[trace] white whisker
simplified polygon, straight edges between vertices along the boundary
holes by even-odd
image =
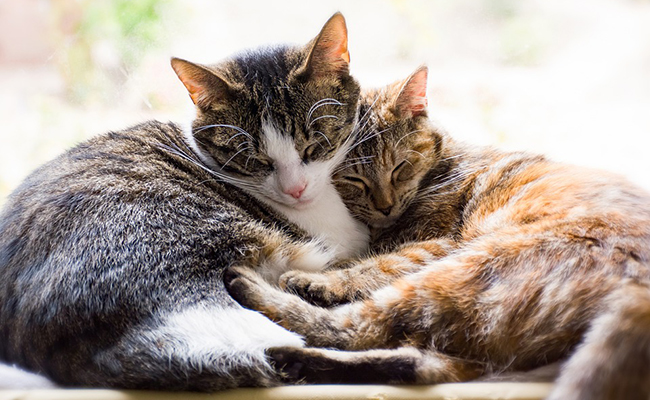
[[[339,166],[336,170],[335,168],[334,174],[338,173],[344,170],[354,166],[359,165],[371,164],[373,160],[363,157],[364,159],[360,159],[363,158],[361,157],[354,159],[359,161],[350,163],[348,162]]]
[[[331,98],[324,98],[314,103],[308,112],[308,114],[306,118],[305,123],[307,127],[311,125],[310,122],[313,113],[320,107],[327,105],[332,105],[343,106],[344,104],[335,99]]]
[[[369,119],[370,113],[374,107],[376,103],[380,97],[381,96],[377,95],[374,100],[371,104],[368,109],[365,113],[359,120],[359,121],[363,121],[366,117],[367,118]]]
[[[231,184],[237,187],[251,191],[258,191],[257,186],[250,182],[237,178],[228,175],[211,169],[197,159],[180,148],[168,137],[170,145],[163,144],[159,144],[159,148],[167,151],[180,157],[198,167],[223,182]]]
[[[252,141],[255,141],[254,137],[243,129],[237,126],[226,124],[213,124],[211,125],[206,125],[198,128],[194,130],[194,133],[197,133],[207,129],[219,127],[234,129],[242,135],[244,135]],[[227,143],[229,143],[231,139],[239,135],[234,135],[229,139]]]
[[[250,150],[251,148],[252,147],[248,146],[238,151],[232,156],[221,166],[221,170],[223,170],[229,162],[235,158],[238,155],[243,152],[247,150]]]
[[[339,119],[339,117],[334,115],[322,115],[324,116],[320,116],[310,121],[310,122],[307,127],[308,128],[312,126],[315,122],[321,119],[328,118],[333,118],[337,120]]]
[[[410,149],[406,151],[409,152],[410,152],[418,154],[418,155],[424,159],[426,159],[426,157],[421,153],[415,150]]]
[[[355,148],[366,141],[378,136],[383,133],[389,130],[391,128],[388,128],[381,131],[374,132],[373,134],[366,137],[361,140],[360,140],[353,145],[350,149],[351,150]]]
[[[327,142],[330,148],[332,147],[332,145],[330,141],[324,133],[320,131],[316,131],[313,133],[317,133],[321,135]]]
[[[443,180],[437,184],[424,187],[419,190],[417,194],[417,202],[429,201],[434,198],[450,194],[455,192],[455,189],[443,192],[439,192],[442,189],[462,182],[476,173],[484,169],[483,165],[461,170],[456,170],[448,173],[447,176],[442,176]]]
[[[227,145],[235,138],[239,136],[243,135],[249,138],[251,137],[245,133],[241,132],[239,132],[233,135],[227,140],[225,144]]]
[[[396,142],[395,147],[399,146],[400,142],[406,137],[416,133],[422,132],[424,131],[417,129],[419,130],[416,130],[409,132],[404,135]]]

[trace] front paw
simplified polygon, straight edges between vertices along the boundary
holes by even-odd
[[[225,286],[230,296],[244,307],[256,310],[263,311],[264,305],[264,293],[268,290],[266,282],[257,274],[249,268],[243,267],[230,267],[225,270],[223,278]]]
[[[301,297],[305,300],[315,305],[322,307],[331,307],[352,301],[344,292],[340,286],[330,280],[327,275],[316,273],[309,273],[301,271],[289,271],[280,277],[279,285],[282,289],[295,294]]]

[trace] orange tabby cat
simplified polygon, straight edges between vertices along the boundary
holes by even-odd
[[[380,254],[324,274],[287,273],[281,279],[281,285],[320,305],[352,302],[332,308],[316,307],[299,297],[271,286],[248,268],[232,267],[226,277],[229,292],[242,304],[258,310],[281,325],[304,336],[310,348],[277,348],[270,353],[289,380],[302,379],[310,383],[332,382],[433,383],[468,380],[493,372],[529,370],[559,360],[568,359],[550,399],[648,399],[650,392],[650,195],[615,175],[549,161],[542,156],[469,147],[456,143],[428,121],[425,108],[426,68],[421,68],[405,81],[364,97],[361,114],[368,113],[365,129],[383,133],[365,141],[351,158],[372,157],[372,163],[351,161],[350,167],[338,173],[339,187],[352,212],[376,229],[377,249],[401,243],[393,252]]]

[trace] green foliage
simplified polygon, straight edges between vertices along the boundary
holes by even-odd
[[[169,0],[141,0],[137,1],[122,0],[107,1],[84,1],[85,11],[79,27],[80,34],[86,35],[92,40],[109,40],[114,42],[125,65],[129,67],[137,66],[142,53],[146,48],[158,45],[164,36],[161,21],[165,9],[169,4]]]
[[[119,88],[130,71],[137,68],[146,52],[166,42],[167,36],[163,20],[172,14],[168,12],[172,4],[171,0],[140,0],[136,1],[124,0],[102,1],[82,0],[74,3],[68,2],[54,3],[57,8],[57,23],[65,28],[59,44],[65,49],[59,60],[62,72],[65,77],[70,99],[77,102],[84,102],[93,99],[108,101],[112,100],[110,92]]]

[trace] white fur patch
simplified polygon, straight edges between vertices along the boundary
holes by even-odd
[[[303,205],[307,206],[310,200],[318,194],[319,177],[309,173],[296,148],[293,138],[283,134],[268,121],[262,121],[262,142],[266,153],[273,161],[275,169],[273,173],[268,176],[262,185],[263,193],[272,200],[285,205],[301,208]],[[295,198],[286,192],[292,188],[305,186],[305,188],[300,199]]]
[[[271,206],[314,237],[322,241],[334,251],[336,257],[353,257],[361,254],[367,247],[369,240],[369,229],[351,216],[331,181],[331,172],[341,160],[339,156],[324,162],[311,162],[303,165],[292,138],[281,134],[276,128],[266,121],[262,126],[263,138],[267,153],[276,163],[283,165],[285,177],[280,178],[274,173],[261,185],[268,198],[255,194],[257,198]],[[297,200],[281,192],[280,181],[285,180],[297,179],[306,178],[307,186],[301,198]],[[295,171],[287,172],[286,168],[295,168]]]
[[[279,277],[285,272],[292,270],[300,270],[310,272],[318,272],[323,270],[335,259],[336,255],[332,250],[325,246],[318,239],[303,243],[298,249],[297,253],[289,254],[283,251],[285,248],[280,247],[268,257],[262,260],[258,273],[268,282],[275,284],[279,281]],[[295,251],[295,247],[290,250]]]
[[[225,363],[232,368],[253,368],[272,369],[266,360],[264,350],[273,347],[284,346],[303,347],[302,337],[275,324],[260,313],[242,308],[224,308],[196,306],[165,317],[161,326],[153,334],[157,337],[174,338],[174,345],[165,347],[168,351],[173,352],[174,357],[187,359],[191,365],[202,367]]]
[[[4,364],[0,364],[0,389],[38,389],[55,388],[56,385],[44,377],[23,370],[15,367]]]
[[[262,133],[262,141],[266,150],[266,154],[276,162],[292,163],[302,161],[295,147],[294,141],[291,137],[281,134],[277,128],[267,121],[263,121],[261,129]]]
[[[209,167],[213,169],[217,169],[218,165],[212,157],[204,152],[199,148],[193,135],[192,131],[191,122],[184,125],[182,130],[186,144],[197,154],[202,162]]]
[[[291,221],[305,230],[311,235],[319,239],[334,251],[336,258],[342,258],[358,256],[367,248],[369,241],[369,232],[366,226],[352,217],[333,185],[329,182],[318,197],[314,199],[309,208],[298,209],[276,204],[275,208],[283,214]]]
[[[397,301],[403,297],[403,294],[397,289],[391,286],[387,286],[374,292],[372,295],[373,302],[379,307],[382,308],[392,309]]]

